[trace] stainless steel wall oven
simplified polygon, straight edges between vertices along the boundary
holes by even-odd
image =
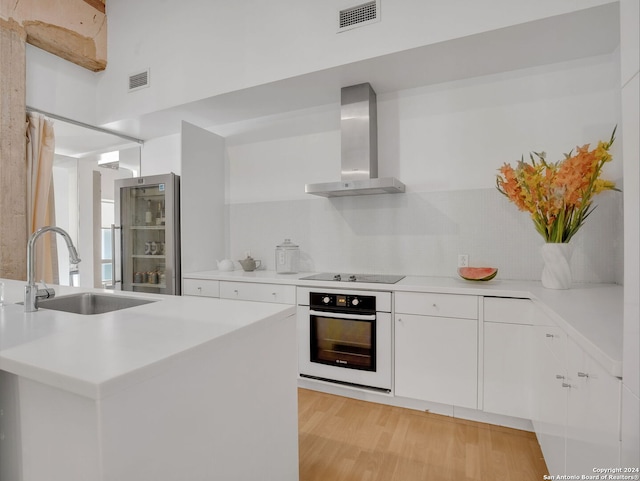
[[[390,391],[392,383],[391,376],[392,369],[391,342],[391,294],[387,292],[375,292],[369,291],[299,288],[298,299],[299,368],[301,376],[376,389]]]

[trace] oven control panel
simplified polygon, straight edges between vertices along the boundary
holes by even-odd
[[[360,295],[333,294],[310,292],[310,306],[316,309],[329,308],[333,310],[343,310],[351,312],[362,311],[375,311],[376,307],[376,296]]]

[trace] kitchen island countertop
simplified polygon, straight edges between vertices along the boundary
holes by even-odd
[[[57,296],[88,291],[133,297],[149,298],[158,301],[128,309],[95,315],[82,315],[43,309],[30,313],[24,313],[24,306],[15,303],[21,302],[25,283],[21,281],[3,280],[5,284],[5,304],[0,310],[0,370],[5,371],[94,399],[99,399],[156,374],[178,358],[212,343],[227,342],[231,336],[241,342],[243,328],[257,323],[294,315],[294,308],[286,305],[149,294],[56,286]]]

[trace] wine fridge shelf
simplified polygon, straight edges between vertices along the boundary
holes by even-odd
[[[132,283],[131,285],[135,287],[152,287],[154,288],[163,289],[167,287],[166,284],[162,284],[144,283]]]
[[[151,226],[138,226],[132,225],[131,227],[130,225],[130,229],[137,230],[165,230],[166,226],[165,225],[155,226],[157,225]]]
[[[130,257],[136,258],[153,259],[165,259],[166,257],[166,255],[156,255],[152,254],[146,255],[148,254],[138,255],[135,254]]]

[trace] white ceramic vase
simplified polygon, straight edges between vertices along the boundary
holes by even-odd
[[[546,243],[541,247],[541,252],[544,263],[541,279],[543,287],[551,289],[569,289],[571,285],[572,281],[570,262],[573,251],[573,245],[568,243]]]

